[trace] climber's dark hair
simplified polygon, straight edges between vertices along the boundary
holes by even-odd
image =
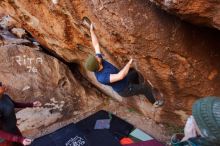
[[[0,87],[2,87],[2,82],[0,82]]]

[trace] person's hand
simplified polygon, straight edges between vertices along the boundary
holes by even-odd
[[[25,138],[22,143],[22,144],[26,146],[26,145],[30,145],[32,142],[32,140],[28,138]]]
[[[36,107],[40,107],[42,105],[40,101],[35,101],[34,103],[33,101],[33,106]]]
[[[193,116],[190,116],[187,121],[184,129],[184,135],[185,135],[183,139],[181,140],[184,141],[185,141],[189,139],[190,138],[196,137],[197,136],[196,131],[196,127],[195,122]]]

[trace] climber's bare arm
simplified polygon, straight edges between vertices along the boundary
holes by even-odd
[[[110,74],[110,83],[116,82],[121,80],[125,78],[126,74],[127,75],[133,60],[134,59],[130,59],[130,60],[119,73],[115,74]]]
[[[93,26],[93,24],[91,24],[90,29],[91,36],[92,40],[93,47],[95,48],[95,52],[96,54],[100,54],[101,53],[99,43],[96,35],[95,34]]]

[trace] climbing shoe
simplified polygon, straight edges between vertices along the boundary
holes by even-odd
[[[164,99],[163,95],[157,88],[153,88],[152,91],[153,95],[156,100],[157,101],[153,104],[154,106],[155,107],[159,107],[163,105],[164,103]]]
[[[158,100],[152,105],[156,108],[162,106],[164,104],[164,100]]]

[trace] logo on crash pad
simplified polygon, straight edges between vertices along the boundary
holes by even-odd
[[[82,146],[86,144],[85,138],[84,140],[82,137],[77,136],[73,138],[71,138],[71,139],[67,141],[65,145],[68,146]]]

